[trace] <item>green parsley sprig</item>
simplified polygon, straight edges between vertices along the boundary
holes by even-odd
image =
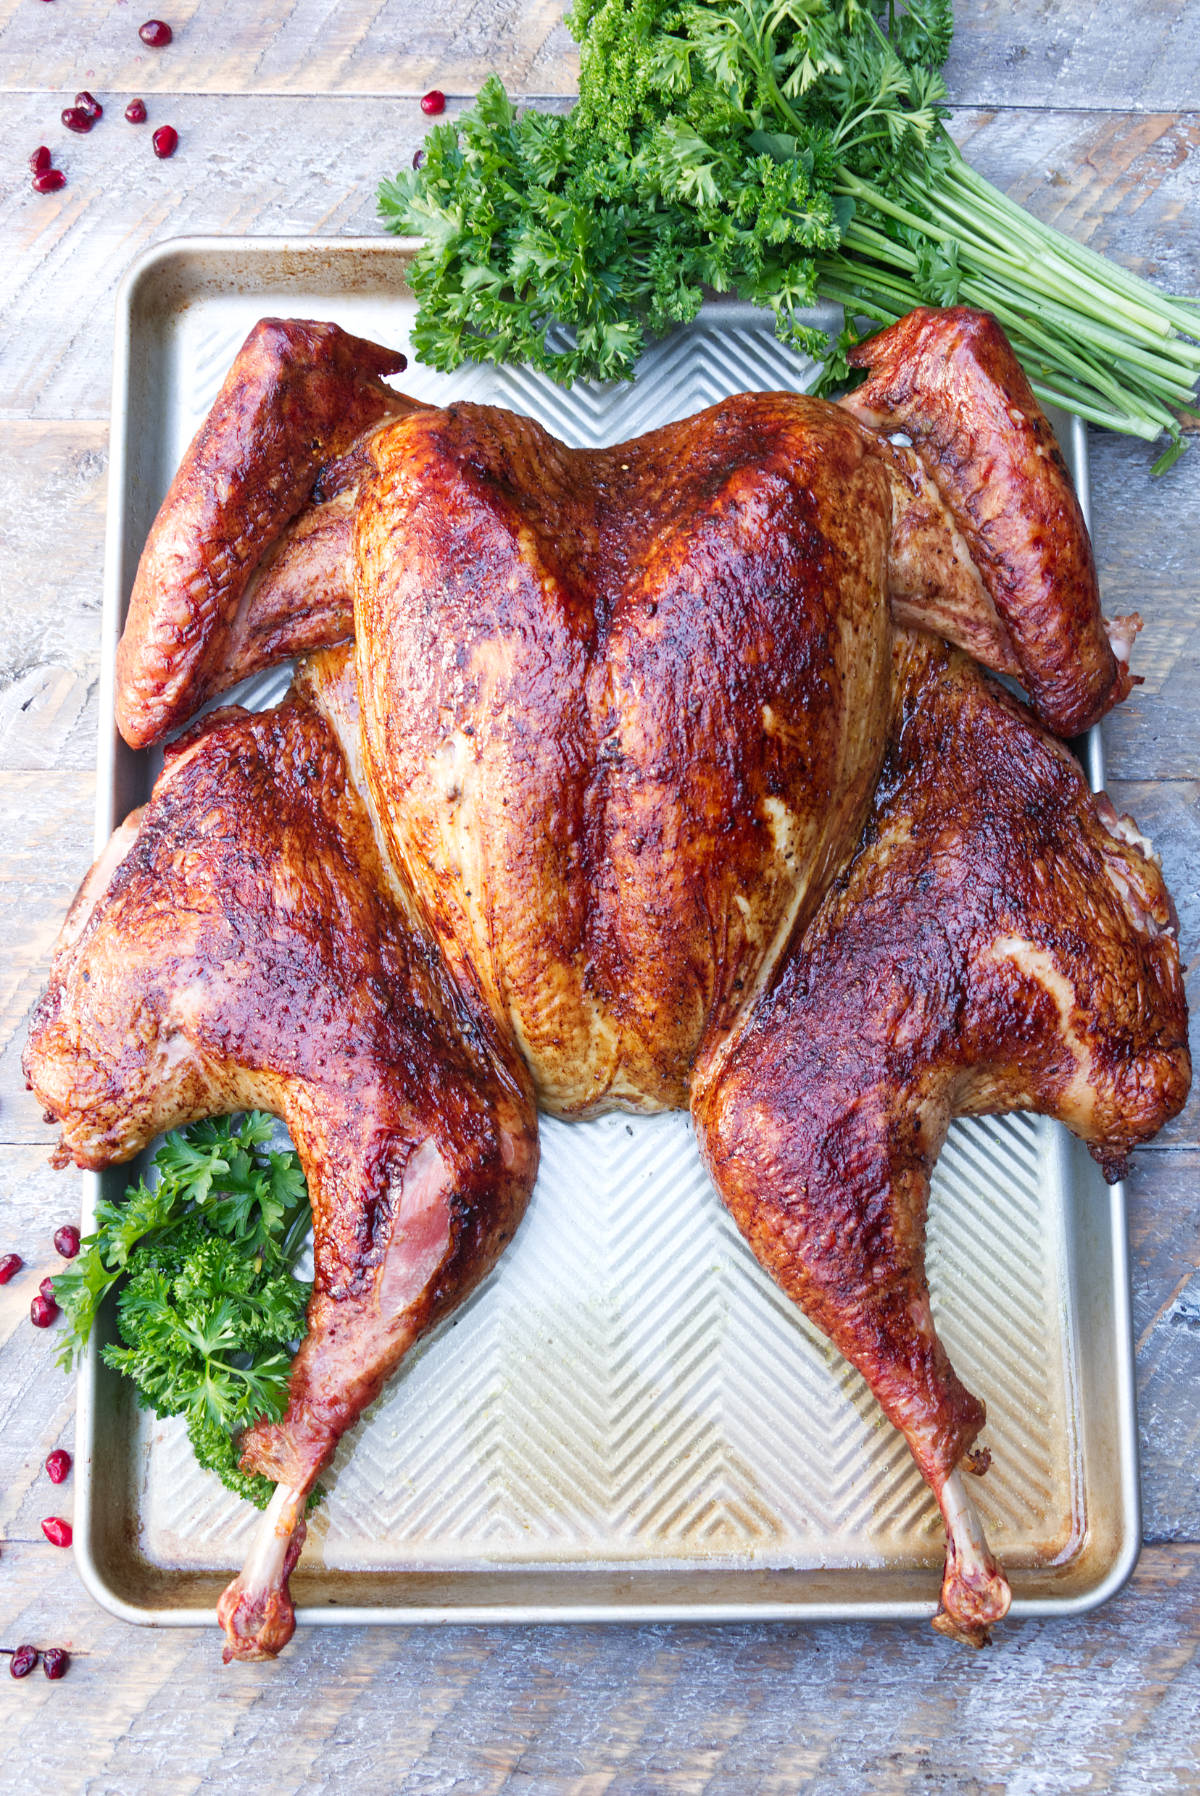
[[[695,316],[706,289],[729,291],[773,310],[780,338],[826,361],[825,386],[845,373],[846,338],[831,346],[800,315],[820,296],[843,303],[848,317],[888,324],[915,305],[965,303],[994,312],[1013,342],[1040,397],[1101,425],[1149,439],[1170,436],[1158,472],[1182,451],[1181,417],[1191,412],[1200,371],[1200,302],[1169,296],[1034,219],[970,169],[944,127],[948,99],[941,73],[954,31],[950,0],[946,0],[577,0],[566,21],[581,45],[580,100],[568,112],[517,111],[496,76],[488,78],[473,109],[428,134],[423,165],[381,183],[378,203],[387,228],[426,238],[410,276],[420,303],[412,344],[424,362],[447,371],[467,360],[526,363],[560,380],[630,378],[645,340]]]
[[[139,1402],[163,1417],[183,1414],[198,1461],[215,1472],[230,1489],[264,1507],[274,1489],[269,1480],[239,1470],[236,1444],[242,1430],[263,1417],[278,1421],[285,1407],[292,1346],[305,1333],[305,1311],[311,1287],[293,1275],[311,1221],[306,1182],[296,1154],[272,1149],[272,1118],[253,1111],[240,1118],[213,1119],[167,1135],[154,1157],[154,1176],[130,1186],[122,1203],[100,1202],[96,1230],[84,1239],[78,1257],[54,1279],[55,1296],[68,1322],[58,1362],[67,1370],[84,1350],[103,1299],[115,1286],[119,1343],[102,1347],[103,1361],[134,1380]]]

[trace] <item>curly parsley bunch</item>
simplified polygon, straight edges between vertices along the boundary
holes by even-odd
[[[527,363],[559,380],[629,378],[646,339],[694,317],[706,290],[729,291],[772,310],[780,337],[826,362],[826,382],[848,375],[843,351],[856,339],[853,323],[833,347],[800,316],[819,296],[842,302],[850,318],[889,323],[917,304],[968,304],[993,311],[1007,331],[1040,396],[1097,423],[1146,438],[1172,437],[1161,469],[1182,449],[1178,415],[1191,407],[1200,369],[1200,304],[1166,295],[1035,220],[976,175],[943,126],[947,96],[941,73],[953,31],[951,0],[945,0],[577,0],[567,22],[582,46],[579,103],[567,112],[517,111],[497,78],[489,78],[472,109],[428,134],[422,166],[380,184],[380,212],[388,228],[425,238],[410,275],[420,304],[412,345],[427,364],[448,371],[468,360]]]
[[[69,1325],[58,1362],[68,1369],[87,1344],[101,1301],[116,1286],[119,1341],[100,1350],[105,1363],[134,1380],[139,1402],[162,1417],[184,1415],[196,1458],[236,1492],[264,1508],[274,1488],[268,1479],[239,1470],[237,1441],[244,1429],[263,1417],[278,1421],[286,1405],[287,1381],[294,1344],[303,1336],[310,1285],[293,1274],[311,1222],[306,1183],[296,1153],[272,1150],[273,1119],[255,1111],[241,1118],[208,1120],[167,1136],[154,1157],[154,1177],[130,1187],[122,1203],[101,1202],[94,1230],[69,1268],[55,1277],[53,1289]]]

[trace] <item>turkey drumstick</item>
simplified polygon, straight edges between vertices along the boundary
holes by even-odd
[[[1185,1005],[1170,904],[1160,875],[1132,828],[1088,792],[1075,760],[965,658],[913,633],[897,635],[892,735],[863,843],[738,1034],[714,1043],[693,1080],[693,1108],[704,1153],[718,1188],[759,1260],[865,1377],[938,1498],[948,1531],[940,1627],[978,1645],[1008,1607],[1008,1586],[986,1547],[957,1470],[985,1419],[983,1405],[960,1385],[935,1331],[924,1268],[925,1216],[930,1174],[952,1117],[1027,1109],[1058,1117],[1086,1141],[1112,1178],[1130,1147],[1154,1134],[1183,1103],[1189,1080]]]
[[[284,1117],[302,1158],[313,1204],[315,1270],[308,1331],[294,1365],[286,1416],[245,1435],[243,1464],[280,1482],[245,1570],[221,1601],[230,1657],[274,1654],[293,1631],[287,1577],[303,1537],[303,1502],[339,1438],[377,1394],[412,1342],[466,1296],[495,1260],[523,1213],[537,1168],[536,1121],[521,1065],[453,987],[398,906],[335,731],[306,683],[272,713],[224,712],[172,754],[149,802],[81,896],[32,1027],[25,1070],[38,1099],[62,1123],[62,1155],[92,1168],[130,1158],[161,1131],[213,1113],[258,1106]]]

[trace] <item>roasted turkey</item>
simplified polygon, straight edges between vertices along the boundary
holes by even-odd
[[[757,1258],[867,1379],[940,1503],[949,1541],[937,1626],[978,1645],[1010,1601],[962,1476],[985,1410],[958,1381],[935,1332],[923,1260],[928,1178],[952,1116],[1028,1108],[1058,1117],[1089,1144],[1108,1177],[1183,1104],[1191,1074],[1173,909],[1147,842],[1088,787],[1062,742],[1126,695],[1135,618],[1103,623],[1085,525],[1048,426],[995,322],[957,309],[914,313],[858,351],[868,379],[839,406],[794,393],[745,394],[629,444],[572,452],[531,421],[486,405],[417,405],[384,384],[403,360],[325,324],[266,321],[253,330],[167,496],[143,554],[118,659],[118,723],[134,747],[157,741],[251,671],[303,654],[290,694],[274,711],[216,710],[173,743],[150,802],[115,835],[69,915],[25,1054],[29,1084],[63,1131],[59,1158],[95,1168],[131,1157],[166,1127],[255,1104],[285,1118],[313,1192],[316,1284],[285,1417],[244,1437],[244,1465],[278,1481],[249,1561],[220,1604],[229,1658],[274,1654],[293,1630],[287,1578],[303,1537],[304,1499],[335,1446],[416,1338],[471,1291],[515,1230],[537,1173],[537,1109],[565,1116],[689,1107],[712,1178]],[[977,665],[1020,682],[1028,709]]]

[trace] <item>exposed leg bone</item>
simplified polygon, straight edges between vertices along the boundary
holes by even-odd
[[[307,1534],[303,1514],[307,1493],[280,1483],[263,1515],[241,1572],[226,1589],[218,1603],[218,1618],[228,1640],[223,1653],[224,1662],[273,1658],[293,1635],[295,1622],[288,1581]]]
[[[941,1603],[932,1625],[941,1633],[977,1648],[988,1643],[990,1626],[1003,1619],[1010,1606],[1011,1592],[1005,1575],[990,1551],[979,1516],[965,1488],[961,1471],[957,1469],[946,1479],[937,1497],[946,1527],[947,1544]]]

